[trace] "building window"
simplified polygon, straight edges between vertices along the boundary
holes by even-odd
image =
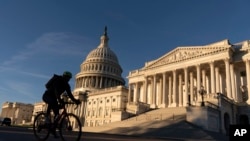
[[[100,107],[99,110],[99,116],[103,115],[102,114],[102,107]]]
[[[105,111],[105,115],[108,116],[109,114],[108,110],[109,111],[108,107]]]

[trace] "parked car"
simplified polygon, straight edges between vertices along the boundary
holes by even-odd
[[[11,119],[6,117],[7,118],[4,118],[1,122],[1,126],[6,125],[6,126],[10,126],[11,124]]]

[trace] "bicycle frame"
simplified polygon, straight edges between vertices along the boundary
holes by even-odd
[[[68,113],[66,107],[67,104],[76,104],[72,102],[65,102],[65,104],[61,107],[62,111],[54,118],[54,122],[51,120],[53,119],[51,114],[50,113],[50,118],[51,122],[49,123],[49,127],[45,122],[46,113],[44,112],[39,113],[35,118],[33,126],[33,130],[36,137],[39,141],[45,141],[49,136],[50,132],[57,128],[58,129],[59,129],[60,136],[63,141],[68,141],[68,136],[66,135],[65,137],[65,134],[71,133],[75,135],[69,137],[76,137],[76,141],[78,141],[81,139],[82,125],[80,121],[78,116],[72,113]],[[73,121],[74,125],[73,126],[71,121]],[[79,106],[77,105],[75,108],[76,108]],[[41,122],[40,120],[41,118]]]
[[[67,104],[76,104],[72,102],[65,102],[62,109],[63,110],[60,114],[59,112],[58,118],[57,116],[54,122],[55,123],[60,123],[60,121],[64,115],[67,116],[67,120],[68,119],[68,115],[66,107]],[[78,105],[74,108],[76,109],[78,106]]]

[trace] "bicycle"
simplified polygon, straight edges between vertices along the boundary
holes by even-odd
[[[37,139],[40,141],[44,141],[49,138],[50,133],[54,132],[56,128],[59,130],[59,134],[61,139],[64,141],[72,140],[77,141],[79,141],[81,138],[82,131],[82,127],[79,117],[72,113],[67,113],[66,107],[64,107],[68,104],[76,104],[72,102],[64,102],[64,103],[62,106],[62,111],[53,122],[52,117],[54,116],[50,115],[50,122],[48,123],[44,122],[46,121],[46,115],[48,115],[44,112],[38,113],[35,117],[33,125],[33,131],[36,138]],[[75,109],[76,109],[78,105],[77,105]]]

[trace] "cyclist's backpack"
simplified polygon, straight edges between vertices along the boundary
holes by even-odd
[[[48,90],[53,88],[53,85],[57,78],[59,78],[59,76],[55,74],[53,76],[45,85]]]

